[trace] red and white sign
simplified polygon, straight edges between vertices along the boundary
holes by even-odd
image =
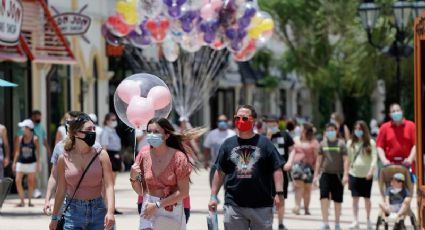
[[[20,0],[0,0],[0,45],[11,46],[15,45],[19,42],[19,38],[23,19],[23,6]]]

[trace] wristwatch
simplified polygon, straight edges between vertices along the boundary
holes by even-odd
[[[142,182],[142,176],[143,175],[139,174],[135,177],[137,178],[134,178],[134,179],[130,177],[129,179],[131,183],[132,181],[132,183],[137,181]]]
[[[59,221],[61,218],[61,216],[59,215],[52,215],[51,218],[52,221]]]
[[[284,192],[282,191],[278,191],[277,190],[276,195],[283,196],[284,196]]]

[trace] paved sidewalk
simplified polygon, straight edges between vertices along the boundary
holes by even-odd
[[[0,211],[0,230],[36,230],[47,229],[50,219],[42,214],[43,199],[34,199],[35,207],[31,208],[27,207],[21,208],[16,208],[15,205],[19,201],[16,195],[10,195]],[[116,216],[117,226],[118,230],[125,229],[123,230],[137,229],[138,225],[137,204],[136,206],[137,195],[132,191],[129,180],[129,172],[118,174],[116,189],[116,205],[118,210],[125,214]],[[210,192],[208,181],[208,172],[202,169],[200,172],[192,174],[192,182],[190,192],[191,196],[192,212],[187,228],[189,230],[202,230],[207,229],[206,222],[207,208]],[[290,193],[287,201],[285,224],[288,229],[301,229],[305,230],[312,229],[319,229],[321,222],[319,195],[318,190],[314,190],[312,195],[311,210],[312,216],[298,215],[298,216],[291,213],[294,201],[293,193]],[[346,188],[344,196],[343,211],[341,225],[343,229],[347,229],[352,220],[351,201],[351,195]],[[375,183],[373,188],[372,207],[372,221],[375,223],[378,211],[378,203],[380,199],[377,184]],[[363,203],[361,200],[360,219],[365,220],[365,212],[363,208]],[[224,229],[222,224],[223,216],[219,214],[220,229]],[[333,215],[333,206],[331,206],[331,222],[334,218]],[[410,221],[406,221],[407,228],[411,230]],[[361,228],[365,230],[365,221],[362,221]],[[277,230],[277,224],[275,220],[274,226]],[[224,195],[220,194],[221,200]],[[331,227],[333,230],[333,223]]]

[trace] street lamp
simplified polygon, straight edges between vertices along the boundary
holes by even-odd
[[[374,42],[372,38],[372,31],[376,24],[376,22],[379,16],[380,7],[371,0],[365,0],[360,5],[358,9],[359,15],[361,19],[363,27],[367,33],[368,41],[371,45],[379,50],[388,54],[395,58],[396,62],[396,74],[397,86],[400,87],[397,91],[398,100],[401,100],[401,74],[400,63],[402,57],[408,57],[413,53],[413,48],[405,40],[405,31],[410,30],[409,25],[412,15],[414,19],[419,16],[425,9],[425,1],[417,1],[413,2],[403,1],[395,1],[392,6],[393,14],[394,12],[395,23],[390,26],[396,30],[395,39],[391,45],[383,47]]]

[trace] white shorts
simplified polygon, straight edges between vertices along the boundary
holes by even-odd
[[[155,216],[148,220],[148,219],[143,218],[144,211],[146,203],[155,203],[155,202],[160,200],[160,198],[152,196],[147,194],[148,195],[144,195],[142,209],[141,208],[140,218],[140,222],[139,229],[141,230],[149,228],[157,230],[158,228],[157,218],[163,218],[163,220],[167,221],[167,219],[178,223],[179,227],[173,229],[169,228],[166,230],[186,230],[186,222],[182,202],[178,202],[176,206],[173,207],[173,211],[168,211],[163,208],[161,208],[157,211]]]
[[[37,163],[20,163],[19,161],[16,165],[16,172],[27,173],[35,173],[37,170]]]

